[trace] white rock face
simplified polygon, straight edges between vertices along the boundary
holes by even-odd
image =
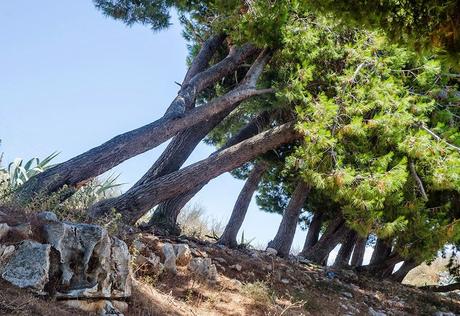
[[[210,258],[193,258],[189,264],[188,269],[194,273],[198,274],[212,283],[216,283],[218,280],[218,275],[216,266],[213,264]]]
[[[56,215],[50,212],[42,212],[37,217],[40,222],[37,227],[44,239],[43,244],[30,240],[24,241],[17,249],[0,247],[1,255],[0,270],[4,279],[20,287],[28,287],[42,292],[49,280],[53,280],[52,290],[57,297],[68,298],[81,298],[103,297],[112,299],[129,297],[131,293],[131,277],[129,269],[130,256],[127,245],[122,241],[114,237],[110,237],[105,229],[99,225],[77,224],[58,221]],[[6,258],[5,253],[13,251],[11,255]]]
[[[49,279],[48,274],[50,266],[49,256],[51,248],[49,244],[43,244],[30,240],[24,240],[8,259],[6,264],[2,268],[2,278],[16,286],[23,288],[30,288],[40,292],[42,292]]]
[[[176,255],[173,246],[169,243],[165,243],[162,247],[163,254],[165,258],[164,265],[165,270],[175,274],[177,273],[176,260]]]

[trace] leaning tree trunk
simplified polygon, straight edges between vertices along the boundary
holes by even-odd
[[[394,252],[389,255],[383,260],[376,263],[371,264],[359,267],[358,266],[356,270],[359,272],[365,272],[375,277],[381,279],[389,277],[392,273],[394,268],[397,263],[403,260],[400,255]]]
[[[305,253],[306,252],[318,242],[318,240],[322,225],[322,221],[323,213],[321,212],[317,212],[314,214],[308,229],[308,230],[304,245],[302,250],[301,253]]]
[[[300,138],[300,134],[294,130],[294,122],[290,122],[269,130],[219,152],[203,160],[138,187],[134,190],[125,193],[118,197],[105,200],[98,203],[90,208],[89,212],[91,217],[98,217],[108,213],[113,209],[121,213],[128,222],[133,223],[137,221],[143,214],[143,210],[151,208],[161,202],[185,192],[189,191],[195,187],[216,177],[223,173],[234,169],[264,153],[269,150],[276,148],[283,144],[288,143]]]
[[[345,267],[349,265],[350,258],[357,238],[357,233],[353,230],[349,229],[349,231],[346,235],[338,253],[335,260],[334,265],[336,267]]]
[[[416,260],[412,259],[406,259],[398,270],[390,276],[390,279],[394,281],[399,282],[401,283],[410,271],[419,265],[419,264]]]
[[[320,239],[315,245],[305,252],[302,252],[300,255],[310,260],[319,264],[323,264],[327,258],[329,254],[343,239],[348,231],[348,229],[345,224],[345,220],[341,217],[337,217],[337,218],[331,221],[327,228],[325,233],[321,237]]]
[[[277,233],[272,241],[269,242],[267,248],[272,248],[277,250],[279,256],[284,257],[288,256],[294,237],[300,213],[305,203],[307,197],[311,187],[301,179],[297,184],[289,202],[283,214],[282,220],[279,226]]]
[[[195,102],[196,95],[216,82],[223,77],[231,73],[248,57],[256,53],[256,48],[248,44],[238,49],[234,49],[225,59],[202,72],[197,73],[182,86],[177,96],[171,104],[163,117],[147,125],[117,136],[105,143],[67,161],[59,164],[33,177],[26,182],[17,193],[18,200],[25,202],[30,201],[34,196],[45,195],[57,191],[65,185],[74,187],[111,169],[126,160],[154,148],[179,132],[204,121],[233,105],[251,96],[269,92],[267,89],[259,91],[252,87],[240,87],[222,96],[211,101],[206,105],[191,110],[184,116],[184,112]],[[216,49],[208,48],[206,57],[200,55],[206,63],[212,55],[209,55]],[[194,72],[199,70],[201,66],[196,66],[194,71],[189,70],[190,77]]]
[[[391,248],[392,248],[388,241],[380,238],[378,238],[375,245],[374,250],[372,254],[371,259],[369,264],[371,265],[380,263],[387,259],[391,252]]]
[[[363,263],[367,241],[367,237],[358,237],[354,247],[352,258],[350,263],[352,267],[357,267],[362,265]]]
[[[166,232],[170,234],[177,234],[181,231],[177,224],[177,217],[182,209],[201,189],[207,182],[204,182],[189,191],[176,196],[159,204],[154,213],[151,217],[147,225],[142,226],[145,229],[150,229],[154,227],[162,232]],[[219,151],[220,151],[258,134],[270,123],[271,112],[265,111],[259,115],[249,123],[237,134],[228,141]],[[146,208],[144,212],[149,211]]]
[[[253,195],[257,188],[262,176],[269,166],[266,162],[261,161],[261,162],[256,163],[245,183],[239,195],[235,204],[230,218],[223,233],[219,239],[217,244],[225,245],[232,248],[237,247],[237,240],[236,238],[246,215],[250,203]]]

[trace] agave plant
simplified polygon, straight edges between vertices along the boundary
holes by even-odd
[[[8,165],[7,170],[3,169],[3,173],[7,172],[6,173],[6,177],[8,180],[10,189],[15,190],[36,174],[40,173],[52,167],[51,161],[58,156],[59,152],[55,152],[50,155],[42,160],[38,158],[32,158],[26,162],[21,158],[17,158],[12,162]]]

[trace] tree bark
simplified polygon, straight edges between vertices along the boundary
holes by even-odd
[[[254,88],[240,88],[232,91],[225,95],[210,102],[206,105],[192,110],[184,117],[183,112],[192,105],[197,94],[236,69],[241,62],[257,50],[252,46],[248,44],[234,51],[222,61],[204,71],[197,74],[182,86],[177,96],[171,104],[163,117],[151,123],[139,128],[117,136],[105,143],[67,161],[59,164],[33,177],[23,185],[16,195],[19,201],[27,202],[37,195],[45,195],[56,191],[65,185],[73,187],[80,183],[99,175],[128,159],[151,149],[165,141],[177,133],[187,128],[202,122],[216,114],[221,112],[230,106],[251,96],[269,92],[269,90],[258,91]]]
[[[378,238],[371,257],[370,264],[369,262],[370,265],[377,264],[384,261],[390,255],[391,251],[391,245],[388,244],[388,241],[380,238]]]
[[[133,223],[137,221],[143,214],[143,210],[151,208],[161,202],[185,192],[189,191],[195,187],[212,179],[223,173],[231,170],[255,158],[259,155],[267,151],[278,147],[283,144],[288,143],[300,138],[300,134],[294,130],[294,123],[290,122],[269,130],[219,152],[203,160],[186,167],[180,170],[156,179],[118,197],[102,201],[90,208],[90,216],[97,217],[106,214],[114,209],[121,213],[128,222]]]
[[[230,218],[223,233],[219,239],[217,244],[225,245],[232,248],[237,247],[237,236],[245,217],[253,195],[257,188],[262,176],[268,167],[268,164],[262,161],[257,163],[249,175],[239,195],[235,204]]]
[[[155,227],[157,230],[167,234],[180,234],[180,229],[177,224],[177,217],[184,206],[208,183],[206,181],[189,191],[162,202],[157,208],[147,224],[142,228],[147,229]],[[259,115],[249,123],[238,133],[229,140],[218,152],[242,141],[258,134],[270,123],[271,112],[265,111]]]
[[[352,257],[351,262],[351,266],[354,267],[362,266],[364,257],[367,241],[367,237],[358,237],[354,248]]]
[[[282,220],[279,226],[277,233],[272,241],[268,242],[268,247],[277,250],[279,256],[284,257],[288,257],[289,253],[294,237],[300,213],[303,207],[311,187],[301,179],[297,184],[289,202],[283,214]]]
[[[322,224],[322,220],[323,214],[320,212],[318,212],[314,214],[310,224],[308,230],[304,245],[302,250],[301,253],[305,253],[306,252],[318,242],[319,236],[321,230]]]
[[[419,265],[419,264],[416,260],[412,259],[406,259],[398,270],[390,276],[390,279],[397,282],[401,283],[409,272],[413,269]]]
[[[403,260],[397,253],[393,252],[384,259],[376,263],[370,264],[365,266],[357,267],[357,272],[364,272],[368,273],[374,277],[383,279],[389,277],[392,273],[394,268],[397,263]]]
[[[350,258],[357,238],[357,236],[356,232],[350,229],[349,230],[349,231],[346,235],[338,253],[335,260],[334,265],[336,267],[345,267],[349,265]]]
[[[299,254],[309,260],[322,265],[327,258],[329,254],[343,239],[347,233],[348,229],[345,225],[345,220],[340,216],[330,222],[325,232],[317,243],[307,251],[304,253]]]

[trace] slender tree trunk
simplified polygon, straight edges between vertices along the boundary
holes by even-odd
[[[102,201],[91,207],[90,212],[91,217],[97,217],[109,213],[113,208],[122,214],[127,221],[133,223],[139,219],[145,209],[149,209],[161,202],[185,192],[189,191],[198,185],[204,183],[253,159],[269,150],[276,148],[283,144],[288,143],[300,138],[300,134],[294,130],[294,123],[291,122],[269,130],[219,152],[201,161],[147,183],[118,197]]]
[[[358,237],[354,248],[352,257],[351,262],[351,266],[354,267],[362,266],[364,257],[367,241],[367,237]]]
[[[343,241],[337,256],[336,257],[334,264],[335,267],[345,267],[349,265],[350,258],[357,238],[357,236],[356,232],[350,229],[349,228],[349,232],[346,235]]]
[[[342,217],[338,217],[329,224],[325,232],[317,243],[307,251],[305,253],[301,253],[302,256],[316,263],[321,264],[326,260],[329,254],[343,239],[348,231],[348,229],[345,225],[345,221]]]
[[[409,272],[413,269],[419,265],[419,264],[416,260],[412,259],[408,259],[403,262],[403,263],[399,269],[394,273],[390,276],[390,279],[394,281],[399,282],[401,283]]]
[[[300,213],[305,203],[307,197],[311,187],[301,179],[297,184],[289,202],[283,214],[282,220],[279,226],[277,233],[272,241],[268,242],[268,248],[272,248],[278,251],[278,255],[282,257],[287,257],[289,253],[295,233]]]
[[[384,261],[391,253],[391,245],[388,244],[388,241],[380,238],[378,238],[375,245],[369,265],[377,264]]]
[[[257,50],[251,45],[245,45],[239,49],[233,50],[231,54],[217,64],[195,75],[183,86],[163,117],[147,125],[115,137],[105,143],[33,177],[23,185],[17,194],[19,200],[25,202],[30,201],[35,195],[45,195],[58,190],[65,185],[73,187],[105,172],[126,160],[151,149],[183,130],[206,120],[234,104],[254,95],[268,92],[269,90],[258,91],[252,87],[236,89],[223,96],[211,101],[206,105],[192,110],[186,115],[182,115],[186,109],[192,107],[197,94],[232,72],[248,57]],[[209,49],[209,53],[214,49]]]
[[[169,234],[180,234],[180,229],[177,224],[177,217],[184,206],[205,186],[207,182],[204,182],[187,192],[178,195],[159,204],[153,215],[150,219],[148,224],[142,228],[147,229],[154,228],[158,231]],[[265,127],[269,125],[272,113],[265,111],[259,115],[249,123],[238,133],[227,142],[218,152],[251,137],[256,135],[262,131]],[[144,212],[148,211],[147,208]]]
[[[245,217],[253,195],[257,188],[262,176],[268,167],[267,163],[261,161],[256,164],[247,179],[239,195],[235,204],[230,218],[221,237],[219,238],[218,243],[233,248],[237,247],[237,236]]]
[[[318,212],[314,214],[310,224],[308,230],[304,245],[302,250],[301,253],[305,253],[306,252],[318,242],[318,240],[322,225],[322,220],[323,214],[320,212]]]

